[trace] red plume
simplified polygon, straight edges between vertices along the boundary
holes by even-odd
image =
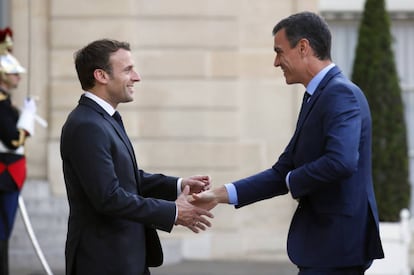
[[[0,29],[0,43],[5,42],[7,36],[10,36],[8,37],[12,38],[13,34],[12,30],[8,27],[4,28],[6,29]]]

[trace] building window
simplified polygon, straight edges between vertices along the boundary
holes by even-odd
[[[391,17],[391,31],[394,41],[393,47],[396,65],[400,80],[400,84],[403,94],[402,96],[404,104],[407,129],[410,165],[411,198],[414,198],[414,128],[409,126],[414,124],[414,67],[411,65],[414,64],[414,29],[414,13],[390,13]],[[333,38],[332,45],[332,58],[335,64],[339,66],[346,75],[350,78],[352,74],[352,69],[358,36],[358,29],[361,14],[343,12],[345,13],[322,13],[331,29]],[[414,212],[414,199],[411,199],[411,212]]]
[[[8,27],[10,22],[9,13],[10,15],[9,6],[9,0],[0,0],[0,28],[5,28],[7,25]]]

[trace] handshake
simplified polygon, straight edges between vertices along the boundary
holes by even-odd
[[[188,178],[182,179],[181,186],[182,192],[175,201],[177,206],[178,212],[176,222],[175,224],[185,226],[197,234],[201,230],[205,231],[207,227],[211,227],[211,222],[206,218],[214,218],[213,214],[209,211],[220,203],[227,203],[228,201],[226,189],[223,186],[215,189],[210,189],[211,185],[209,176],[193,176]]]

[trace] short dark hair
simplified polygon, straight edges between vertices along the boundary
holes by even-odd
[[[323,60],[331,59],[331,33],[325,20],[320,16],[311,12],[303,12],[294,14],[280,21],[273,29],[273,36],[282,29],[284,29],[289,43],[292,48],[296,46],[300,39],[304,38],[308,40],[318,59]]]
[[[111,54],[115,52],[120,49],[124,49],[130,52],[130,45],[126,42],[122,42],[114,40],[106,39],[100,39],[92,42],[83,48],[79,50],[74,54],[76,71],[82,88],[84,91],[91,89],[95,84],[94,71],[97,69],[102,69],[112,75],[112,67],[109,61]]]

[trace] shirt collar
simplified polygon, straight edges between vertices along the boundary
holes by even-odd
[[[107,102],[101,98],[90,92],[86,91],[84,94],[84,96],[89,98],[95,102],[101,107],[111,116],[115,113],[116,110]]]
[[[313,94],[320,83],[325,76],[331,68],[332,68],[336,65],[333,63],[331,63],[320,71],[309,83],[306,88],[306,90],[310,95],[314,95]]]

